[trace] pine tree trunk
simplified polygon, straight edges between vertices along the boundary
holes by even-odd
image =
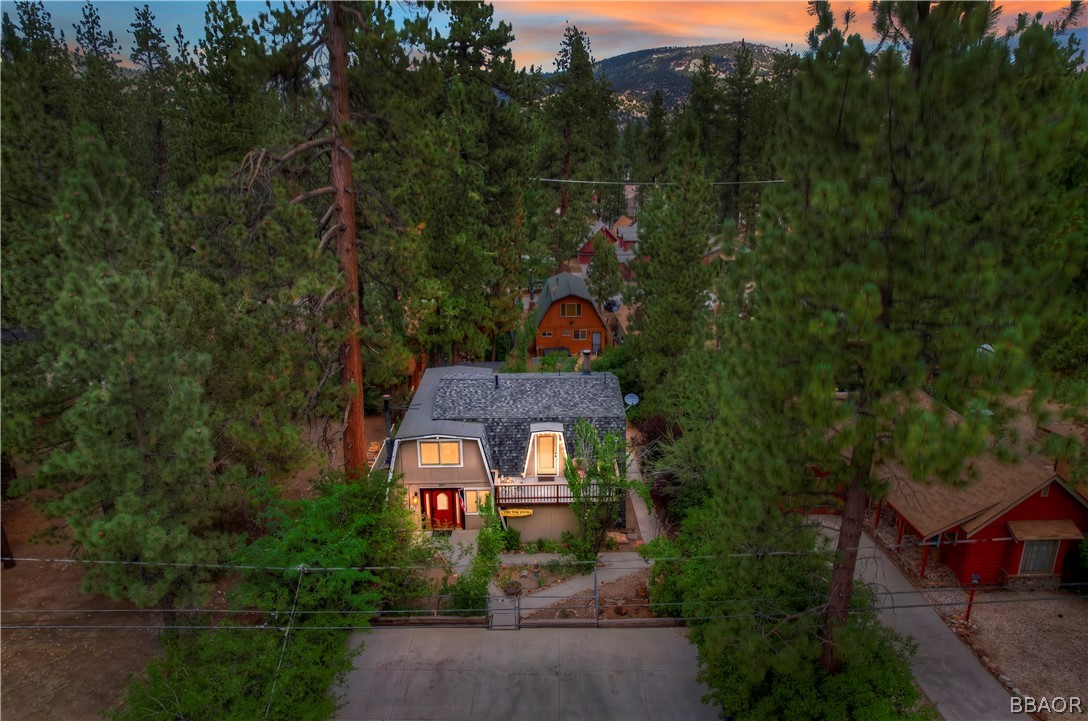
[[[872,443],[863,448],[855,448],[853,457],[854,477],[846,489],[844,506],[838,540],[836,559],[832,570],[831,585],[825,620],[822,645],[821,667],[832,675],[841,669],[841,661],[838,655],[838,634],[846,624],[852,598],[853,582],[864,518],[866,495],[865,486],[870,474],[872,454]]]
[[[331,178],[335,193],[336,213],[334,219],[340,228],[337,240],[337,254],[345,276],[344,301],[348,314],[347,338],[341,348],[342,385],[353,388],[348,404],[347,422],[344,431],[344,449],[345,469],[349,477],[362,477],[367,471],[363,400],[363,378],[359,332],[360,320],[360,299],[356,243],[356,229],[350,140],[342,134],[341,128],[350,118],[347,67],[347,45],[344,9],[340,3],[330,2],[328,6],[328,43],[330,82],[330,117],[333,135],[332,167]]]

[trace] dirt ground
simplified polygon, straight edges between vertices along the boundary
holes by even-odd
[[[602,619],[637,618],[653,618],[654,614],[649,610],[647,589],[649,569],[638,571],[613,581],[601,585],[599,592]],[[546,608],[528,615],[527,619],[594,619],[594,597],[592,591],[587,591],[557,602]]]
[[[93,721],[120,702],[130,674],[142,671],[148,661],[158,652],[157,636],[162,623],[159,612],[137,610],[133,605],[81,592],[83,570],[79,565],[22,561],[0,574],[0,608],[3,628],[0,632],[0,719],[6,721]],[[2,524],[16,557],[69,559],[69,546],[30,542],[31,535],[48,524],[23,498],[2,502]],[[291,498],[309,497],[327,457],[316,456],[312,464],[282,485],[282,495]],[[8,627],[28,624],[77,626],[98,625],[136,626],[140,629],[58,629],[18,630]],[[379,415],[366,418],[368,449],[384,440],[384,419]],[[339,443],[335,443],[332,463],[340,461]],[[19,468],[21,478],[29,469]]]
[[[21,561],[13,568],[0,571],[0,605],[4,628],[0,633],[0,665],[3,669],[0,690],[0,717],[5,721],[79,721],[96,719],[119,701],[129,674],[140,671],[159,649],[156,640],[161,619],[158,613],[147,613],[105,597],[85,595],[81,591],[83,569],[77,565]],[[45,521],[22,499],[2,502],[3,526],[16,557],[68,558],[68,546],[28,542],[33,531],[45,526]],[[124,625],[149,627],[144,629],[88,629],[14,630],[8,626],[27,625]],[[99,609],[129,609],[118,613],[93,613]],[[68,609],[56,614],[55,609]]]

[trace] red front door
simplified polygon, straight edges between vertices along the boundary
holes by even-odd
[[[423,490],[424,500],[424,510],[430,521],[430,527],[437,530],[462,528],[460,509],[458,505],[458,491],[454,489]]]

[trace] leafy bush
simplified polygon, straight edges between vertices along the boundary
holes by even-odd
[[[450,597],[450,612],[457,615],[476,616],[486,614],[490,581],[499,569],[499,555],[504,545],[506,534],[496,513],[491,499],[487,498],[479,509],[483,525],[477,537],[477,553],[471,562],[469,567],[447,591]]]
[[[221,624],[214,630],[184,631],[163,636],[163,657],[148,664],[146,677],[131,682],[123,706],[110,715],[116,720],[196,718],[245,720],[263,717],[270,698],[269,718],[317,720],[333,717],[339,705],[330,689],[352,668],[345,626],[364,627],[376,609],[427,589],[420,570],[409,568],[369,571],[364,567],[413,566],[428,563],[432,550],[415,542],[411,515],[402,504],[387,502],[387,495],[398,486],[381,472],[359,482],[345,483],[336,475],[319,484],[320,496],[311,500],[271,502],[263,520],[269,534],[254,541],[236,560],[250,567],[231,596],[232,608],[254,611],[265,624],[261,627]],[[285,646],[282,628],[293,629]]]
[[[511,552],[515,552],[519,550],[521,546],[521,540],[520,533],[517,529],[509,528],[503,531],[503,550]]]

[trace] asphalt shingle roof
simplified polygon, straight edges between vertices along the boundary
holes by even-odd
[[[461,435],[479,437],[482,429],[490,464],[505,476],[516,476],[522,473],[533,423],[550,422],[562,424],[568,453],[573,453],[574,424],[580,418],[586,419],[602,433],[614,432],[623,433],[626,427],[625,410],[618,381],[612,373],[516,374],[491,374],[480,369],[453,367],[427,370],[397,434],[398,438],[415,437],[433,434]]]
[[[593,298],[589,292],[585,281],[582,277],[569,273],[560,273],[550,277],[546,280],[538,301],[536,318],[539,323],[553,303],[566,297],[575,296],[584,299],[596,308]]]

